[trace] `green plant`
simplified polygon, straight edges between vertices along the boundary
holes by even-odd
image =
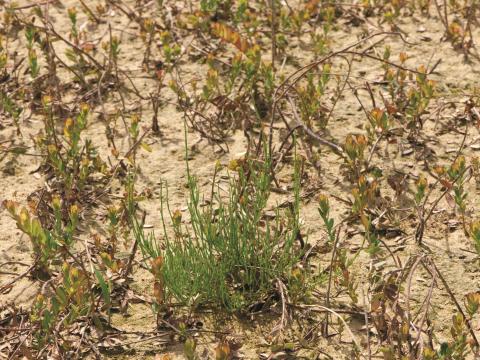
[[[401,114],[404,121],[407,126],[412,132],[416,132],[423,127],[423,116],[434,94],[436,86],[436,82],[428,79],[427,70],[424,65],[420,65],[415,72],[415,82],[409,86],[409,80],[412,76],[412,73],[406,70],[403,66],[408,58],[407,54],[402,52],[399,56],[401,66],[395,70],[385,61],[384,66],[385,72],[384,77],[388,84],[387,88],[389,93],[390,101],[385,101],[388,113]],[[383,56],[384,60],[389,61],[391,54],[388,46],[384,52]]]
[[[328,239],[329,244],[332,245],[335,241],[334,219],[330,217],[330,206],[328,198],[324,195],[322,194],[319,198],[319,204],[318,211],[326,228]]]
[[[39,73],[39,68],[37,56],[35,50],[33,46],[35,40],[36,32],[33,26],[28,26],[25,31],[25,35],[27,40],[28,58],[29,67],[30,69],[30,73],[33,78],[37,77]]]
[[[19,123],[21,112],[22,114],[23,109],[15,100],[10,97],[2,90],[0,90],[0,104],[2,108],[13,120],[17,128],[17,134],[21,135],[20,127],[20,123]]]
[[[250,125],[253,119],[264,120],[267,116],[271,107],[275,85],[275,79],[272,65],[261,60],[261,48],[257,45],[252,43],[238,32],[224,24],[215,22],[211,24],[212,35],[221,39],[234,47],[235,51],[232,56],[227,70],[223,71],[216,58],[210,54],[206,58],[206,75],[203,79],[191,81],[184,85],[178,75],[168,83],[170,88],[177,96],[179,107],[186,115],[188,125],[207,139],[215,143],[223,142],[236,130],[243,127],[242,121]]]
[[[473,239],[475,248],[479,256],[480,254],[480,221],[474,221],[470,226],[470,235]]]
[[[420,175],[416,183],[416,192],[414,198],[415,202],[418,207],[421,203],[425,196],[425,192],[428,186],[428,182],[424,175]]]
[[[172,36],[169,32],[165,31],[160,34],[160,38],[162,42],[162,48],[165,59],[165,63],[167,64],[167,71],[171,71],[174,64],[176,60],[179,56],[181,52],[180,45],[174,43]],[[153,30],[149,31],[152,32]]]
[[[407,121],[409,121],[409,125],[413,127],[414,124],[417,124],[421,127],[423,127],[423,122],[421,118],[427,108],[434,93],[436,83],[432,80],[427,79],[426,69],[423,65],[418,68],[418,72],[416,76],[416,87],[410,89],[407,94],[408,102],[406,109]]]
[[[222,342],[218,344],[215,350],[215,360],[226,360],[230,359],[232,355],[230,346],[228,342]]]
[[[460,212],[465,233],[467,233],[466,226],[465,212],[466,212],[467,201],[468,194],[465,189],[464,186],[466,180],[467,170],[466,165],[466,161],[464,156],[459,156],[453,163],[447,171],[448,178],[452,184],[454,199],[458,209]]]
[[[337,285],[341,290],[346,292],[353,304],[358,304],[358,297],[357,290],[359,285],[356,274],[352,272],[351,267],[356,257],[350,258],[348,256],[348,249],[344,248],[339,248],[341,249],[337,249],[337,254],[335,258],[334,266],[336,275],[336,281]]]
[[[48,230],[43,227],[39,219],[35,217],[25,208],[19,209],[19,205],[12,201],[4,201],[3,206],[7,209],[11,216],[16,222],[18,228],[23,232],[29,236],[33,247],[33,252],[37,262],[37,269],[47,274],[51,272],[51,265],[66,259],[66,255],[62,248],[69,249],[74,242],[73,238],[78,221],[78,212],[79,210],[77,205],[72,205],[69,210],[67,223],[64,225],[63,221],[61,201],[59,197],[55,197],[52,202],[54,215],[54,222],[52,230]]]
[[[76,68],[75,75],[78,76],[82,84],[86,84],[85,76],[87,72],[86,71],[88,67],[88,63],[85,58],[86,56],[86,52],[79,48],[81,40],[81,35],[82,35],[79,31],[77,21],[78,23],[77,15],[78,15],[77,11],[75,7],[71,7],[67,9],[67,13],[71,24],[70,33],[69,35],[70,39],[73,43],[67,43],[69,46],[65,50],[65,55],[69,60],[73,62],[73,67]]]
[[[197,359],[196,352],[196,343],[194,339],[192,338],[187,338],[184,344],[184,354],[187,360],[193,360]]]
[[[314,124],[324,130],[328,124],[327,109],[323,103],[323,96],[325,93],[327,85],[330,79],[331,65],[326,63],[323,67],[321,72],[316,76],[312,73],[308,74],[306,79],[307,81],[306,85],[298,87],[297,90],[299,97],[299,108],[302,121],[310,128]]]
[[[61,277],[60,283],[56,286],[54,294],[48,298],[43,295],[38,295],[32,307],[31,320],[35,327],[34,336],[34,346],[38,351],[55,340],[54,335],[73,324],[77,319],[90,313],[93,309],[94,304],[90,301],[88,276],[80,269],[65,262],[62,266]],[[64,341],[59,344],[62,348],[61,352],[65,353],[71,350],[69,341]]]
[[[441,343],[440,348],[437,352],[428,347],[424,350],[423,355],[426,360],[460,360],[468,358],[469,352],[468,329],[462,314],[457,313],[452,318],[452,324],[450,331],[453,341]]]
[[[315,9],[313,3],[317,3],[319,2],[314,0],[305,6],[310,16],[316,15],[318,19],[321,19],[322,26],[320,31],[313,31],[311,34],[311,40],[312,44],[313,52],[316,56],[323,56],[329,51],[331,44],[332,40],[330,37],[330,33],[333,27],[333,23],[335,19],[335,6],[322,6],[316,5],[317,9]],[[311,12],[317,12],[315,14]]]
[[[372,138],[378,134],[381,136],[387,133],[390,127],[391,121],[388,111],[382,110],[378,108],[374,108],[369,114],[368,121],[369,119],[369,127],[367,127],[367,132],[369,132],[369,137]]]
[[[352,174],[354,179],[359,179],[364,163],[364,152],[367,146],[368,140],[364,135],[358,135],[348,134],[345,140],[344,149],[347,156],[346,162],[348,167]]]
[[[370,254],[374,254],[380,251],[380,242],[378,238],[374,228],[373,229],[371,218],[370,216],[365,214],[366,213],[362,213],[360,216],[361,222],[364,228],[365,232],[365,238],[367,242],[369,245],[367,250]]]
[[[163,258],[161,269],[166,293],[182,303],[221,305],[230,310],[242,309],[270,292],[276,279],[287,281],[292,268],[299,261],[299,254],[294,245],[299,230],[298,217],[298,194],[294,206],[294,213],[282,215],[278,209],[273,222],[263,220],[263,214],[270,192],[270,162],[268,157],[262,161],[245,160],[241,166],[236,162],[229,167],[237,171],[237,176],[230,175],[230,183],[227,200],[222,199],[217,191],[212,189],[210,205],[202,207],[203,197],[200,193],[197,181],[193,176],[188,175],[189,200],[188,210],[191,226],[183,226],[181,212],[169,212],[172,223],[173,238],[165,228],[164,234],[166,242],[164,252],[156,244],[156,239],[151,235],[146,237],[140,228],[137,220],[131,215],[135,236],[139,237],[142,251],[153,259]],[[214,182],[219,169],[217,165],[214,176]]]
[[[378,190],[378,185],[376,180],[367,180],[362,174],[358,180],[357,186],[351,191],[354,199],[353,203],[352,212],[359,216],[360,220],[365,232],[365,239],[369,245],[368,250],[369,253],[374,254],[379,251],[380,242],[372,225],[371,217],[367,210],[369,206],[373,204]]]
[[[337,236],[335,232],[334,219],[330,217],[330,204],[327,196],[322,194],[319,198],[319,205],[318,210],[327,232],[328,242],[329,247],[333,248],[332,260],[331,264],[332,268],[330,271],[335,273],[335,281],[339,288],[346,291],[352,301],[356,304],[358,300],[356,292],[358,284],[355,281],[355,277],[350,272],[349,268],[353,261],[347,257],[347,250],[338,246]]]
[[[69,331],[70,327],[80,319],[94,315],[100,302],[96,297],[93,284],[97,284],[104,302],[103,309],[110,311],[112,286],[101,270],[92,268],[92,273],[87,271],[80,256],[75,256],[75,233],[79,218],[78,214],[79,208],[75,205],[71,206],[66,224],[62,218],[61,198],[55,197],[52,202],[55,220],[51,230],[43,227],[39,219],[32,216],[26,208],[18,209],[18,205],[12,201],[5,201],[3,205],[9,212],[16,222],[19,229],[29,237],[32,243],[35,261],[32,267],[33,273],[38,278],[46,279],[53,290],[52,294],[43,292],[38,295],[32,305],[30,316],[30,320],[32,324],[33,349],[40,352],[55,345],[59,354],[68,354],[75,350],[67,337],[59,340],[58,335]]]
[[[107,167],[98,154],[91,140],[85,139],[82,145],[82,132],[87,128],[87,119],[89,112],[89,107],[85,104],[81,104],[79,114],[75,119],[67,118],[64,124],[63,132],[63,136],[58,135],[55,128],[55,118],[52,110],[51,97],[45,96],[43,100],[45,114],[44,119],[44,127],[45,133],[38,136],[36,140],[37,146],[46,153],[45,160],[47,167],[53,174],[57,182],[55,190],[64,198],[64,205],[68,207],[70,205],[80,201],[84,192],[85,186],[93,182],[94,173],[103,176],[107,174]]]
[[[215,13],[222,2],[221,0],[201,0],[200,3],[201,10],[204,12],[208,12]]]

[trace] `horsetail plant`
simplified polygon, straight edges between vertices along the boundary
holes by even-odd
[[[208,205],[202,206],[206,198],[199,189],[198,182],[194,176],[188,175],[189,200],[188,205],[189,226],[182,224],[182,214],[178,211],[170,211],[167,200],[161,200],[161,207],[166,202],[172,228],[173,236],[166,226],[165,216],[163,217],[165,246],[164,250],[160,248],[158,240],[153,234],[145,235],[139,221],[135,218],[132,205],[130,215],[134,233],[144,254],[150,257],[157,269],[152,271],[159,285],[165,285],[165,295],[173,298],[179,302],[194,305],[208,304],[222,306],[231,311],[243,309],[254,301],[267,295],[272,289],[272,284],[275,279],[287,280],[299,258],[299,253],[294,245],[298,235],[299,223],[298,215],[299,195],[295,196],[292,215],[282,214],[277,209],[274,221],[264,221],[263,215],[270,192],[270,161],[268,157],[261,163],[245,159],[242,166],[235,166],[236,175],[229,174],[230,181],[226,199],[221,197],[219,189],[212,188]],[[214,183],[220,167],[216,165],[214,176]],[[297,193],[300,186],[295,186]]]

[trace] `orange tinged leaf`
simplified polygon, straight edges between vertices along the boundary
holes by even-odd
[[[219,23],[211,23],[211,28],[214,35],[220,38],[224,41],[233,45],[240,51],[245,53],[251,46],[249,42],[246,39],[242,38],[240,34],[231,28],[226,25]]]
[[[154,360],[171,360],[171,358],[169,354],[156,354]]]
[[[155,281],[154,284],[154,296],[158,304],[163,304],[164,296],[164,288],[163,281]]]
[[[161,276],[161,272],[163,264],[163,257],[159,256],[152,260],[151,264],[152,270],[153,275],[154,273],[155,278],[160,278]]]
[[[445,188],[450,190],[452,187],[452,183],[446,180],[440,178],[439,180],[443,187],[445,187]]]
[[[215,359],[218,360],[226,360],[230,359],[231,355],[230,345],[226,342],[221,342],[223,343],[219,343],[215,350]]]

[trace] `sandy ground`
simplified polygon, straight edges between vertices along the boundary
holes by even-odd
[[[410,43],[405,43],[397,36],[388,37],[374,46],[380,53],[385,45],[390,45],[393,60],[402,52],[408,53],[407,68],[422,64],[431,66],[441,60],[432,77],[438,84],[438,94],[431,104],[423,132],[432,154],[425,160],[430,164],[450,164],[463,140],[463,136],[447,129],[456,114],[462,112],[469,95],[477,85],[480,66],[473,57],[469,63],[442,38],[442,24],[434,14],[429,18],[417,15],[398,19],[397,24]],[[478,263],[471,240],[466,237],[448,201],[442,200],[428,224],[424,242],[429,251],[416,245],[412,235],[415,230],[415,219],[399,211],[391,211],[388,225],[403,232],[384,240],[403,264],[413,254],[427,254],[432,257],[459,301],[468,293],[479,290],[480,278]],[[183,116],[174,106],[166,104],[159,112],[161,137],[149,136],[146,141],[151,146],[152,152],[139,151],[137,162],[139,173],[138,191],[148,190],[153,195],[140,204],[147,212],[146,223],[161,239],[160,184],[165,181],[169,186],[170,207],[186,210]],[[36,170],[40,164],[31,139],[41,128],[41,122],[34,117],[22,122],[23,138],[18,138],[9,119],[0,116],[0,143],[13,137],[17,145],[22,144],[29,149],[25,155],[0,154],[0,200],[11,199],[26,204],[28,197],[46,181]],[[325,244],[326,236],[317,212],[316,194],[323,193],[345,199],[350,197],[351,184],[342,176],[343,160],[323,146],[320,151],[319,172],[309,165],[302,191],[311,193],[302,204],[301,215],[308,244]],[[248,359],[259,358],[260,354],[269,354],[270,332],[275,322],[270,315],[244,319],[205,312],[194,316],[204,323],[204,329],[227,331],[244,346],[239,351]],[[5,283],[24,271],[32,260],[29,240],[20,233],[6,211],[0,211],[0,260],[1,266],[0,283]],[[153,82],[142,77],[143,43],[137,39],[138,26],[117,12],[107,14],[106,20],[111,23],[113,32],[121,37],[122,49],[120,63],[142,93],[148,94],[154,87]],[[247,142],[241,131],[237,131],[228,141],[230,152],[223,154],[193,131],[188,131],[188,142],[195,145],[190,157],[190,167],[199,178],[201,186],[208,186],[217,160],[226,165],[245,151]],[[403,143],[391,144],[381,140],[371,162],[382,168],[385,177],[398,171],[409,174],[408,187],[413,190],[414,178],[425,171],[421,147],[415,148],[404,138]],[[349,132],[361,133],[366,120],[357,100],[350,91],[345,91],[334,112],[328,127],[332,138],[342,140]],[[359,309],[364,309],[369,294],[368,279],[374,267],[386,273],[395,267],[389,254],[374,259],[362,251],[355,261],[352,272],[358,280]],[[126,331],[149,332],[155,328],[155,317],[148,304],[131,303],[125,314],[113,314],[112,321],[113,326]],[[439,339],[447,339],[454,305],[442,285],[438,283],[433,292],[432,300],[435,328]],[[182,358],[181,345],[162,345],[162,341],[130,345],[135,351],[128,355],[104,354],[105,358],[154,358],[155,354],[170,353],[173,358]],[[39,290],[39,285],[27,277],[16,282],[9,293],[1,295],[0,304],[14,303],[27,308]],[[340,20],[331,36],[331,49],[336,50],[356,42],[361,33],[379,31],[367,23],[350,28]],[[382,79],[383,70],[380,63],[368,59],[353,62],[351,82],[356,86]],[[335,359],[349,358],[352,339],[347,334],[326,339],[319,337],[313,344]],[[102,108],[96,107],[86,134],[106,157],[111,157],[105,135],[105,123],[98,116]],[[424,269],[418,268],[411,278],[411,307],[418,307],[431,283],[430,276]],[[383,210],[408,206],[404,195],[398,196],[384,180],[380,190],[385,202],[378,207]],[[135,266],[131,288],[139,294],[152,295],[151,274]],[[348,236],[361,228],[358,224],[346,224],[342,230],[341,241],[352,257],[361,244],[361,235]],[[477,126],[472,126],[466,139],[464,154],[469,164],[472,157],[479,155],[477,145],[480,140]],[[148,126],[153,113],[149,102],[127,97],[127,108],[141,107],[142,124]],[[51,7],[50,15],[59,29],[66,26],[65,8],[76,5],[77,1],[65,1],[62,7]],[[186,80],[197,77],[205,67],[186,58],[181,65],[182,76]],[[480,200],[475,181],[468,182],[468,212],[476,217]],[[335,219],[338,223],[348,215],[349,206],[331,196],[331,207]],[[201,334],[198,353],[213,355],[215,335]],[[302,53],[300,44],[295,44],[292,52],[301,66],[314,59],[310,53]],[[119,121],[116,139],[119,151],[126,151],[130,145]],[[366,340],[363,323],[351,318],[350,325],[363,344]],[[317,269],[328,267],[331,253],[320,254],[313,258]],[[284,333],[287,340],[295,341],[303,331],[296,326]],[[117,100],[106,99],[106,114],[116,112]],[[284,169],[279,177],[282,185],[290,185],[289,169]],[[80,238],[89,238],[98,228],[84,226]],[[310,344],[296,354],[310,357],[315,353]],[[107,205],[100,203],[90,216],[94,223],[96,213],[100,215]],[[334,60],[334,69],[345,74],[345,64]],[[124,190],[114,184],[110,194],[120,196]],[[169,90],[164,91],[165,100],[173,102],[175,98]],[[105,32],[106,26],[101,25],[93,31],[100,36]],[[369,104],[368,93],[360,90],[359,97]],[[285,198],[276,194],[272,199],[272,206]],[[287,76],[295,67],[290,65],[281,70]],[[22,51],[21,40],[9,45]],[[472,326],[480,337],[478,318]],[[337,307],[348,300],[341,298],[335,300]],[[26,265],[9,265],[9,261],[18,261]],[[475,40],[480,41],[480,32],[475,29]],[[381,37],[364,44],[370,46]],[[320,286],[319,293],[324,295],[325,289]],[[377,19],[371,18],[371,24],[377,24]],[[294,318],[307,315],[294,313]]]

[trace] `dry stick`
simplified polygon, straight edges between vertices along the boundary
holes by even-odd
[[[465,130],[463,138],[459,148],[456,153],[456,155],[453,161],[454,162],[458,159],[463,149],[464,149],[466,140],[468,133],[469,128],[468,127],[468,122],[466,122],[465,126]]]
[[[378,56],[378,53],[375,48],[377,45],[386,40],[388,36],[385,36],[385,37],[379,40],[374,42],[375,43],[371,43],[368,47],[363,50],[363,52],[366,52],[373,49]]]
[[[109,22],[108,27],[110,38],[110,43],[108,56],[108,65],[107,69],[103,71],[98,81],[97,86],[97,95],[99,103],[101,107],[102,112],[101,115],[101,119],[105,121],[107,120],[105,107],[104,102],[102,96],[101,85],[106,74],[110,72],[112,67],[112,57],[113,59],[112,50],[112,45],[111,25]],[[116,150],[116,148],[115,143],[113,138],[114,136],[112,134],[112,140],[111,140],[114,150]]]
[[[11,359],[15,359],[15,355],[16,353],[23,345],[28,338],[28,336],[24,336],[15,348],[13,352],[9,354],[9,360]],[[22,320],[21,325],[23,325],[23,317]]]
[[[189,109],[185,106],[179,102],[177,103],[172,103],[173,105],[181,107],[184,113],[184,116],[190,120],[192,127],[200,133],[204,137],[209,140],[217,142],[217,143],[222,143],[226,145],[227,149],[229,149],[228,144],[223,138],[216,138],[213,136],[209,135],[199,126],[195,125],[194,119],[196,115],[200,116],[208,122],[211,127],[213,121],[196,109]],[[186,93],[185,86],[177,69],[175,67],[175,72],[177,79],[177,83],[179,83],[181,87],[182,91]],[[190,117],[187,112],[188,110],[194,113],[194,117]],[[216,129],[220,129],[217,126]],[[216,145],[221,147],[219,144]],[[204,109],[199,109],[202,110]]]
[[[147,101],[149,98],[142,95],[141,93],[135,85],[132,79],[125,70],[118,68],[117,64],[115,62],[115,68],[117,80],[119,78],[117,72],[120,73],[125,76],[132,86],[133,89],[127,88],[129,87],[124,86],[125,90],[126,90],[136,95],[139,99]]]
[[[57,76],[57,66],[54,59],[56,55],[56,53],[51,41],[50,42],[50,37],[48,33],[45,33],[46,41],[46,45],[44,51],[46,56],[48,73],[48,83],[49,87],[55,87],[56,91],[55,92],[55,100],[62,102],[62,97],[60,89],[60,83],[57,79],[56,74]],[[48,3],[45,6],[44,16],[42,17],[42,21],[46,24],[49,20],[49,9],[50,7]]]
[[[313,132],[313,131],[302,122],[290,97],[286,97],[290,103],[292,107],[296,127],[294,128],[302,127],[306,134],[313,138],[320,143],[329,147],[336,153],[344,158],[345,158],[344,151],[342,147],[332,142],[327,140]]]
[[[2,268],[7,265],[19,265],[29,267],[30,265],[26,263],[18,261],[7,261],[5,262],[0,264],[0,268]]]
[[[140,27],[142,31],[147,32],[143,20],[143,18],[139,15],[126,4],[123,1],[119,0],[107,0],[108,3],[119,10],[123,13],[131,20],[136,22]],[[154,22],[154,25],[156,29],[162,30],[166,30],[165,28],[161,26],[156,22]],[[118,3],[122,4],[122,6],[119,5]],[[123,5],[125,8],[122,7]],[[124,9],[126,8],[127,10]]]
[[[401,70],[409,72],[414,74],[425,75],[425,73],[423,72],[405,67],[379,57],[368,54],[363,51],[362,52],[350,50],[351,46],[350,47],[331,54],[327,56],[321,60],[310,64],[298,70],[288,78],[284,82],[281,86],[285,85],[285,82],[292,78],[296,75],[303,71],[300,75],[296,78],[292,82],[281,95],[280,98],[284,96],[287,92],[291,90],[296,83],[308,73],[311,69],[316,67],[327,60],[333,57],[337,56],[341,56],[344,54],[349,54],[369,58],[373,60],[381,62]],[[431,73],[431,71],[426,73],[427,75]],[[392,34],[398,34],[397,32]]]
[[[204,55],[211,56],[213,60],[214,60],[230,68],[232,68],[232,64],[229,63],[221,59],[217,56],[212,53],[210,53],[207,51],[193,44],[190,44],[191,47],[196,50],[203,53]],[[243,73],[245,71],[242,69],[239,70]]]
[[[442,282],[446,290],[451,298],[455,304],[458,310],[463,317],[469,329],[469,331],[474,341],[477,348],[477,351],[480,346],[480,344],[474,332],[471,324],[469,320],[466,316],[457,300],[456,299],[448,284],[443,276],[440,272],[435,263],[432,259],[428,258],[427,259],[428,261],[431,265]],[[425,265],[424,260],[422,262],[427,270],[428,271],[429,271]]]
[[[125,270],[123,274],[123,278],[126,279],[132,268],[133,261],[135,257],[136,251],[137,253],[138,243],[138,238],[139,237],[135,236],[134,244],[133,244],[130,256],[129,257],[128,262],[125,268]],[[143,228],[145,223],[146,213],[144,210],[141,223],[141,227]]]
[[[38,259],[34,261],[34,262],[27,270],[15,278],[0,287],[0,294],[2,293],[16,282],[20,280],[29,274],[36,266],[38,262]]]
[[[78,358],[80,351],[81,347],[85,337],[87,327],[91,324],[86,323],[88,324],[84,325],[80,331],[81,335],[80,341],[79,341],[77,349],[75,352],[75,354],[74,359],[78,359]]]
[[[454,164],[459,157],[461,153],[461,152],[465,146],[466,139],[468,134],[469,127],[468,126],[468,120],[465,125],[465,131],[464,136],[462,140],[462,142],[459,148],[453,161]],[[468,232],[466,228],[465,219],[465,211],[462,211],[462,223],[465,234],[468,234]],[[471,118],[469,114],[468,113],[467,115],[470,120]],[[465,172],[461,174],[462,176],[467,172],[465,170]],[[471,176],[470,178],[467,180],[470,180]],[[465,180],[464,183],[466,182]]]
[[[326,305],[329,309],[330,305],[330,296],[332,277],[337,248],[340,236],[341,225],[337,228],[337,232],[332,253],[331,261],[330,263],[329,280],[327,289],[326,300]],[[324,327],[325,337],[328,337],[328,326],[329,318],[327,313],[326,319],[325,328]]]
[[[421,262],[423,258],[423,256],[419,256],[416,260],[414,264],[412,265],[408,274],[407,282],[405,306],[406,306],[406,313],[407,323],[410,327],[411,322],[410,307],[410,300],[411,286],[413,274],[414,274],[416,269]],[[409,347],[411,352],[411,346],[409,342]]]
[[[367,80],[365,83],[365,84],[371,99],[373,108],[377,108],[376,103],[373,92]]]
[[[119,70],[121,73],[121,69],[119,69],[117,59],[113,55],[111,45],[113,40],[112,33],[111,25],[109,22],[109,38],[110,44],[109,59],[111,59],[113,63],[115,72],[115,77],[117,84],[121,84],[119,77]],[[120,98],[120,101],[122,105],[122,108],[120,112],[121,118],[129,138],[129,144],[131,140],[131,137],[126,120],[125,121],[126,103],[125,98],[120,88],[117,92]],[[134,92],[140,99],[145,100],[135,86],[133,82],[130,78],[126,73],[127,72],[122,72],[127,78],[130,82],[134,90]],[[111,63],[109,60],[108,66],[111,67]],[[131,90],[125,86],[123,87],[126,89]]]
[[[354,88],[348,80],[347,83],[349,87],[352,91],[357,100],[365,115],[368,119],[369,114],[359,97],[358,94],[358,89]]]
[[[86,4],[83,0],[79,0],[79,1],[86,12],[94,19],[97,24],[105,23],[105,20],[103,20],[97,17],[94,13]]]
[[[398,257],[396,258],[393,252],[384,240],[380,239],[378,239],[385,247],[389,253],[393,260],[395,264],[398,268],[402,268],[402,264],[400,258]]]
[[[448,30],[448,17],[447,13],[448,9],[446,0],[443,0],[444,12],[445,23],[447,27],[446,29]]]
[[[280,292],[282,305],[282,312],[280,321],[278,325],[274,327],[274,328],[271,333],[278,332],[277,336],[279,336],[284,328],[288,323],[288,318],[287,307],[286,305],[287,303],[284,292],[285,286],[281,280],[277,278],[277,283],[278,291]]]
[[[370,166],[370,163],[372,159],[373,155],[375,152],[378,144],[381,140],[383,137],[384,133],[382,132],[377,138],[369,154],[369,156],[366,163],[365,168],[366,169],[368,170]]]
[[[139,5],[135,7],[135,9],[140,11],[143,10],[148,7],[155,3],[157,1],[152,0],[148,2],[146,2],[146,3],[142,5],[138,4]]]
[[[400,36],[403,42],[413,45],[413,44],[406,41],[401,33],[395,32],[379,32],[371,35],[361,40],[342,49],[332,53],[328,55],[321,59],[311,63],[299,69],[294,72],[289,76],[279,85],[275,91],[274,96],[274,102],[280,99],[311,69],[338,55],[347,53],[353,48],[375,37],[382,35],[396,36]],[[421,73],[415,70],[411,70],[404,67],[376,57],[370,55],[369,57],[377,60],[381,60],[386,63],[397,68],[415,73]],[[283,93],[279,95],[279,90],[286,86],[287,87]],[[294,80],[292,84],[287,83],[297,75],[299,76]],[[354,52],[355,54],[359,54],[358,52]]]
[[[421,328],[422,330],[424,324],[427,319],[428,310],[430,306],[431,298],[433,293],[433,289],[435,285],[436,281],[436,272],[433,277],[432,282],[427,295],[426,301],[425,310],[422,316],[422,318],[418,327],[418,329],[420,329],[413,345],[415,346],[419,343],[421,335]]]
[[[126,10],[122,7],[115,1],[111,0],[107,0],[107,4],[108,3],[119,10],[121,12],[126,15],[129,19],[134,21],[137,22],[141,29],[141,30],[146,32],[146,29],[142,21],[141,17],[136,14],[132,9],[128,8],[128,6],[122,2],[120,0],[119,2],[126,7],[127,7],[128,11]]]
[[[162,338],[166,338],[164,344],[166,345],[171,342],[170,341],[171,334],[166,332],[164,334],[160,334],[151,336],[146,338],[140,339],[118,344],[112,345],[112,347],[122,346],[126,347],[135,344],[142,343]],[[106,350],[108,351],[108,346],[106,346],[102,345],[101,347]]]
[[[299,69],[294,72],[283,81],[276,89],[274,93],[272,107],[272,112],[270,122],[269,147],[270,154],[272,153],[273,131],[273,125],[275,121],[275,113],[278,101],[285,96],[288,91],[293,87],[293,85],[311,69],[328,60],[338,54],[342,53],[345,49],[349,49],[359,45],[367,39],[364,39],[342,50],[333,53],[328,55],[320,60],[305,66]],[[290,80],[294,78],[298,74],[300,74],[298,78],[291,84],[279,95],[280,89],[287,85]]]
[[[472,28],[471,23],[473,18],[475,18],[475,12],[476,14],[475,8],[472,12],[472,7],[474,7],[474,5],[472,5],[468,7],[467,14],[467,22],[465,26],[465,29],[464,34],[462,40],[462,45],[463,45],[465,41],[466,35],[468,33],[470,37],[470,47],[466,49],[469,51],[471,47],[474,51],[475,49],[475,54],[469,53],[469,55],[473,55],[477,60],[480,59],[477,49],[473,40],[474,36],[472,32]],[[465,56],[467,55],[466,53]]]
[[[59,57],[55,51],[53,51],[53,53],[55,57],[64,67],[66,69],[73,73],[77,79],[81,82],[84,88],[88,88],[88,84],[87,84],[82,76],[75,71],[72,67],[68,65]]]
[[[88,248],[88,244],[87,239],[84,238],[83,241],[85,249],[85,252],[87,256],[88,262],[89,260],[90,268],[91,272],[94,273],[94,267],[92,259],[90,252]]]
[[[447,13],[447,9],[445,1],[444,2],[444,11],[443,15],[437,0],[434,1],[434,2],[440,19],[445,28],[445,32],[448,37],[450,37],[449,33],[449,29]]]
[[[355,311],[339,309],[334,310],[334,311],[340,314],[357,315],[363,315],[367,317],[368,318],[370,313]],[[321,324],[322,323],[317,323],[317,324],[310,328],[303,337],[303,339],[307,339]],[[288,303],[287,305],[296,309],[305,310],[306,308],[299,305],[295,305]],[[310,310],[317,313],[326,313],[329,311],[323,310],[307,308]]]
[[[338,317],[345,327],[349,333],[352,339],[352,340],[359,350],[360,348],[361,350],[360,344],[356,338],[355,337],[352,331],[346,322],[340,314],[340,313],[353,314],[364,314],[364,312],[352,312],[336,310],[320,305],[312,305],[296,306],[292,304],[287,305],[297,307],[303,309],[307,309],[313,312],[318,312],[322,313],[327,312],[332,314]]]
[[[195,109],[186,107],[180,102],[175,102],[164,100],[164,102],[172,105],[180,107],[184,113],[184,117],[188,119],[190,123],[192,128],[198,132],[206,139],[212,141],[216,143],[220,146],[218,143],[224,143],[228,149],[228,145],[224,139],[215,137],[215,135],[210,135],[205,132],[201,127],[196,124],[194,120],[195,116],[198,116],[202,118],[207,122],[211,123],[211,119],[199,111]],[[193,113],[193,117],[188,114],[188,111],[191,111]],[[183,84],[179,81],[182,87],[183,89]]]
[[[351,75],[352,67],[351,63],[354,59],[350,60],[345,56],[340,55],[338,56],[345,60],[348,66],[348,68],[347,73],[346,73],[344,82],[336,97],[328,114],[326,118],[325,123],[328,123],[338,102],[340,99],[348,83],[348,79],[349,79]]]
[[[7,10],[15,11],[27,9],[38,6],[47,5],[47,4],[55,2],[57,0],[49,0],[44,2],[29,4],[27,5],[10,8],[7,8]]]
[[[370,328],[368,316],[369,312],[369,310],[365,311],[364,312],[364,317],[366,330],[367,344],[368,359],[371,359],[372,355],[370,340]],[[362,290],[364,301],[365,306],[367,306],[367,297],[364,291]]]
[[[275,72],[276,48],[276,12],[275,1],[277,0],[270,0],[271,12],[271,43],[272,41],[271,48],[271,53],[272,59],[271,57],[272,66],[272,70],[274,74]]]
[[[87,52],[82,49],[58,33],[50,22],[46,25],[48,26],[47,30],[49,30],[58,38],[71,47],[80,52],[91,60],[97,68],[97,69],[104,70],[104,66],[99,63],[94,57]]]
[[[277,162],[277,166],[274,168],[276,169],[282,161],[285,155],[290,151],[294,144],[292,141],[292,143],[286,151],[282,153],[283,148],[287,142],[290,137],[292,136],[296,129],[303,127],[301,125],[297,125],[295,126],[289,130],[288,134],[287,134],[282,142],[280,147],[278,151],[281,154],[280,157]]]

